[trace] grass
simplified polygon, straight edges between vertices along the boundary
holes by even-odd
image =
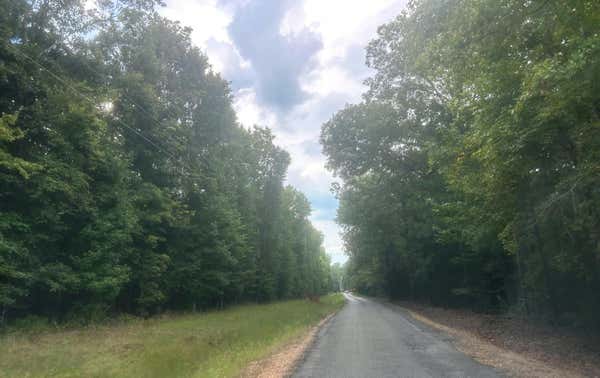
[[[236,376],[249,363],[267,355],[282,345],[301,334],[325,316],[343,306],[344,300],[342,294],[333,294],[322,298],[320,304],[304,300],[295,300],[262,305],[243,305],[224,310],[198,314],[164,316],[147,320],[136,319],[119,325],[110,325],[37,333],[14,331],[0,336],[0,376],[5,377],[223,377]]]

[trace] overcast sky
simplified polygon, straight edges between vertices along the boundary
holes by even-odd
[[[321,125],[347,103],[356,103],[365,89],[361,82],[371,74],[364,63],[365,59],[364,47],[375,35],[378,26],[393,19],[405,6],[406,0],[167,0],[163,15],[193,28],[192,41],[206,52],[213,67],[230,82],[235,96],[234,104],[240,122],[247,127],[257,125],[270,127],[276,136],[275,143],[289,151],[292,159],[287,181],[306,194],[313,208],[311,221],[325,236],[325,247],[334,262],[344,262],[346,258],[335,220],[337,201],[330,191],[331,184],[335,179],[327,170],[318,140]]]

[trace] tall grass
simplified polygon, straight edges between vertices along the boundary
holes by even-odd
[[[303,300],[297,300],[261,305],[243,305],[220,311],[197,314],[167,316],[146,320],[134,320],[118,325],[90,327],[70,330],[38,332],[13,331],[0,336],[0,376],[13,377],[80,377],[224,377],[235,376],[250,362],[264,356],[305,331],[325,316],[343,305],[344,299],[339,293],[321,298],[321,304]]]

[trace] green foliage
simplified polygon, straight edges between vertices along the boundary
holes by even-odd
[[[133,377],[237,377],[250,362],[266,357],[303,334],[327,315],[343,307],[344,299],[340,293],[321,297],[320,301],[293,300],[267,304],[234,306],[223,311],[181,315],[166,315],[149,319],[130,319],[112,324],[97,324],[92,327],[72,329],[51,328],[43,318],[29,317],[19,320],[19,327],[12,328],[0,338],[0,348],[5,352],[0,355],[0,369],[3,377],[45,377],[51,372],[56,376]]]
[[[169,309],[213,308],[244,301],[258,301],[322,294],[330,289],[329,262],[321,247],[322,238],[309,222],[310,207],[304,195],[283,185],[290,155],[273,144],[273,134],[265,128],[246,130],[237,123],[228,83],[210,68],[207,57],[191,44],[191,30],[158,15],[155,1],[102,1],[96,10],[86,13],[83,1],[43,2],[12,0],[0,4],[0,265],[0,323],[30,315],[58,321],[88,323],[122,312],[146,316]]]
[[[341,206],[338,217],[345,230],[345,242],[350,255],[349,274],[356,289],[449,304],[466,305],[481,309],[501,309],[514,304],[532,315],[558,322],[576,313],[577,325],[600,327],[596,314],[600,308],[599,221],[600,133],[599,115],[600,41],[597,31],[600,9],[595,1],[496,1],[422,0],[414,2],[391,23],[379,27],[378,36],[367,48],[368,64],[375,70],[363,103],[346,107],[323,126],[321,139],[330,165],[345,181],[339,192]]]

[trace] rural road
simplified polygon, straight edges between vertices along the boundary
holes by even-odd
[[[456,377],[501,377],[500,373],[492,368],[480,364],[454,348],[445,336],[410,318],[401,308],[345,293],[347,305],[320,330],[314,344],[292,377]]]

